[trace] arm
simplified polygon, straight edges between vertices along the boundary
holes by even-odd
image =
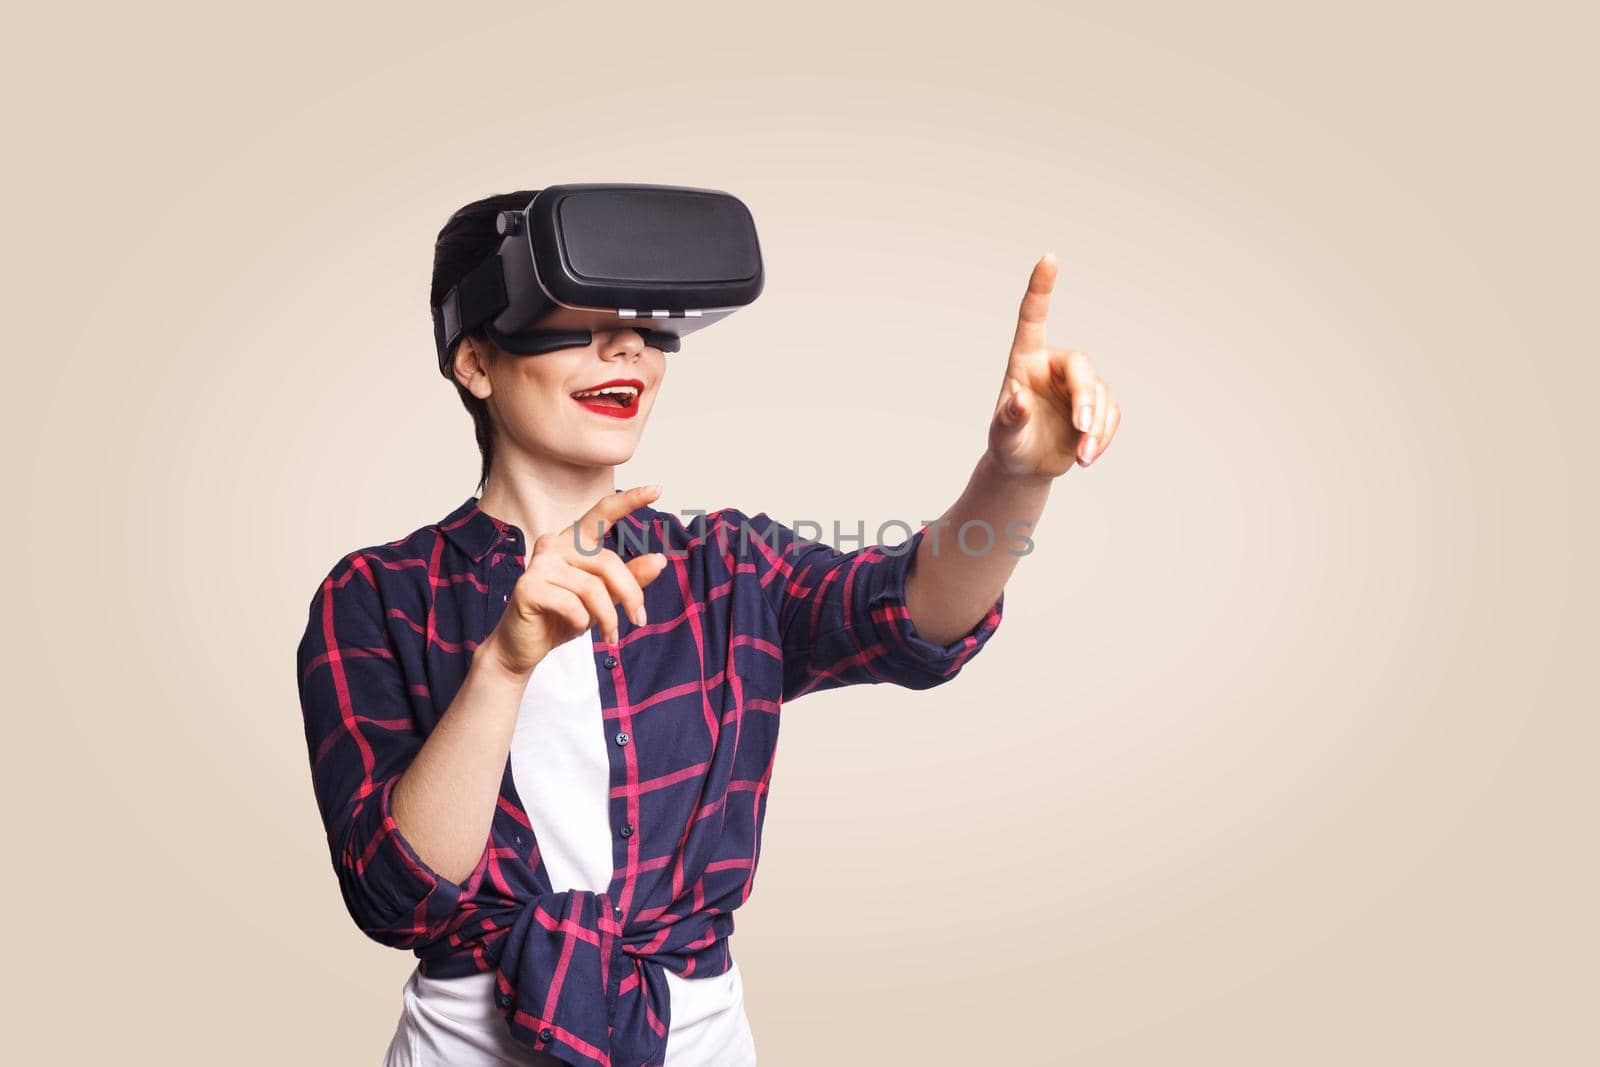
[[[395,788],[424,745],[424,737],[412,713],[406,679],[396,657],[396,646],[384,622],[385,610],[367,558],[357,553],[340,562],[321,583],[310,604],[306,629],[297,649],[298,684],[314,788],[341,894],[355,924],[374,941],[407,949],[439,937],[458,906],[463,891],[453,875],[435,868],[432,840],[425,858],[396,821]],[[481,853],[487,838],[487,828],[476,840]]]
[[[445,878],[457,884],[464,883],[478,866],[488,842],[523,695],[531,675],[506,669],[495,654],[485,654],[493,638],[492,634],[473,656],[467,675],[452,702],[394,786],[391,803],[394,821],[420,857]]]
[[[870,544],[846,553],[824,542],[807,540],[763,512],[749,517],[733,508],[711,513],[718,545],[726,545],[728,566],[754,570],[776,619],[783,669],[782,697],[786,702],[811,692],[853,684],[887,683],[923,690],[953,679],[995,632],[1001,620],[1004,595],[998,594],[965,632],[946,642],[932,642],[912,623],[905,604],[906,579],[921,543],[934,531],[926,526],[896,547]]]
[[[1043,509],[1051,480],[1004,473],[988,453],[979,460],[963,493],[930,528],[939,532],[924,538],[906,580],[905,604],[920,633],[934,643],[950,642],[971,629],[1000,595],[1022,554],[1030,549],[1029,535]]]
[[[921,633],[933,642],[954,639],[982,616],[1009,579],[1020,555],[1031,548],[1030,534],[1040,516],[1054,479],[1078,466],[1089,466],[1109,445],[1121,420],[1118,401],[1083,353],[1046,346],[1044,332],[1057,267],[1052,254],[1036,263],[1023,301],[1006,373],[991,421],[989,443],[962,495],[934,526],[942,531],[939,540],[924,539],[906,584],[906,607]],[[966,523],[974,523],[963,542],[957,536]]]

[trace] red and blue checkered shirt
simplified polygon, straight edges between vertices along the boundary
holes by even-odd
[[[607,645],[595,625],[592,636],[610,767],[614,873],[608,891],[554,890],[507,761],[489,839],[475,871],[460,885],[432,871],[400,833],[389,806],[393,786],[457,694],[474,651],[494,628],[525,565],[523,532],[485,512],[471,496],[448,515],[397,541],[352,552],[336,563],[311,599],[307,628],[297,650],[298,681],[314,789],[343,901],[359,928],[379,943],[413,950],[429,978],[496,971],[496,999],[515,1038],[577,1067],[663,1065],[671,1007],[663,967],[685,977],[727,972],[734,910],[751,894],[783,704],[808,693],[856,683],[885,683],[923,690],[952,679],[1000,625],[1004,593],[967,635],[945,646],[919,636],[904,605],[905,577],[928,526],[897,547],[868,544],[845,553],[767,517],[724,509],[684,521],[645,505],[615,523],[603,543],[625,560],[649,551],[667,552],[670,566],[644,590],[649,623],[635,627],[620,609],[618,641]]]

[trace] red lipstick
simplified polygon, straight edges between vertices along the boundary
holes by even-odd
[[[573,392],[572,397],[579,405],[592,412],[612,418],[630,419],[636,416],[640,407],[639,401],[644,389],[644,382],[635,378],[616,378],[589,386]]]

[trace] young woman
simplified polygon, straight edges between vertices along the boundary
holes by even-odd
[[[689,522],[652,506],[660,487],[615,488],[614,469],[632,456],[661,392],[669,361],[648,332],[609,314],[558,308],[540,326],[589,331],[589,344],[519,357],[474,334],[459,341],[448,369],[475,425],[483,461],[478,491],[434,523],[342,557],[317,588],[296,662],[313,782],[344,904],[367,936],[418,956],[385,1064],[737,1067],[756,1062],[739,972],[729,950],[734,911],[752,891],[782,705],[815,690],[884,682],[922,690],[952,679],[999,627],[1005,586],[1055,478],[1103,453],[1121,421],[1117,401],[1083,354],[1047,347],[1043,334],[1057,265],[1049,255],[1034,266],[984,447],[960,499],[901,545],[840,552],[767,517],[724,508]],[[431,305],[498,246],[496,214],[528,205],[535,189],[480,200],[453,214],[436,243]]]

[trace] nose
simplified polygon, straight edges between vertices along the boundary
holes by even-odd
[[[600,353],[603,358],[619,357],[637,359],[646,347],[642,336],[632,327],[610,331],[600,345]]]

